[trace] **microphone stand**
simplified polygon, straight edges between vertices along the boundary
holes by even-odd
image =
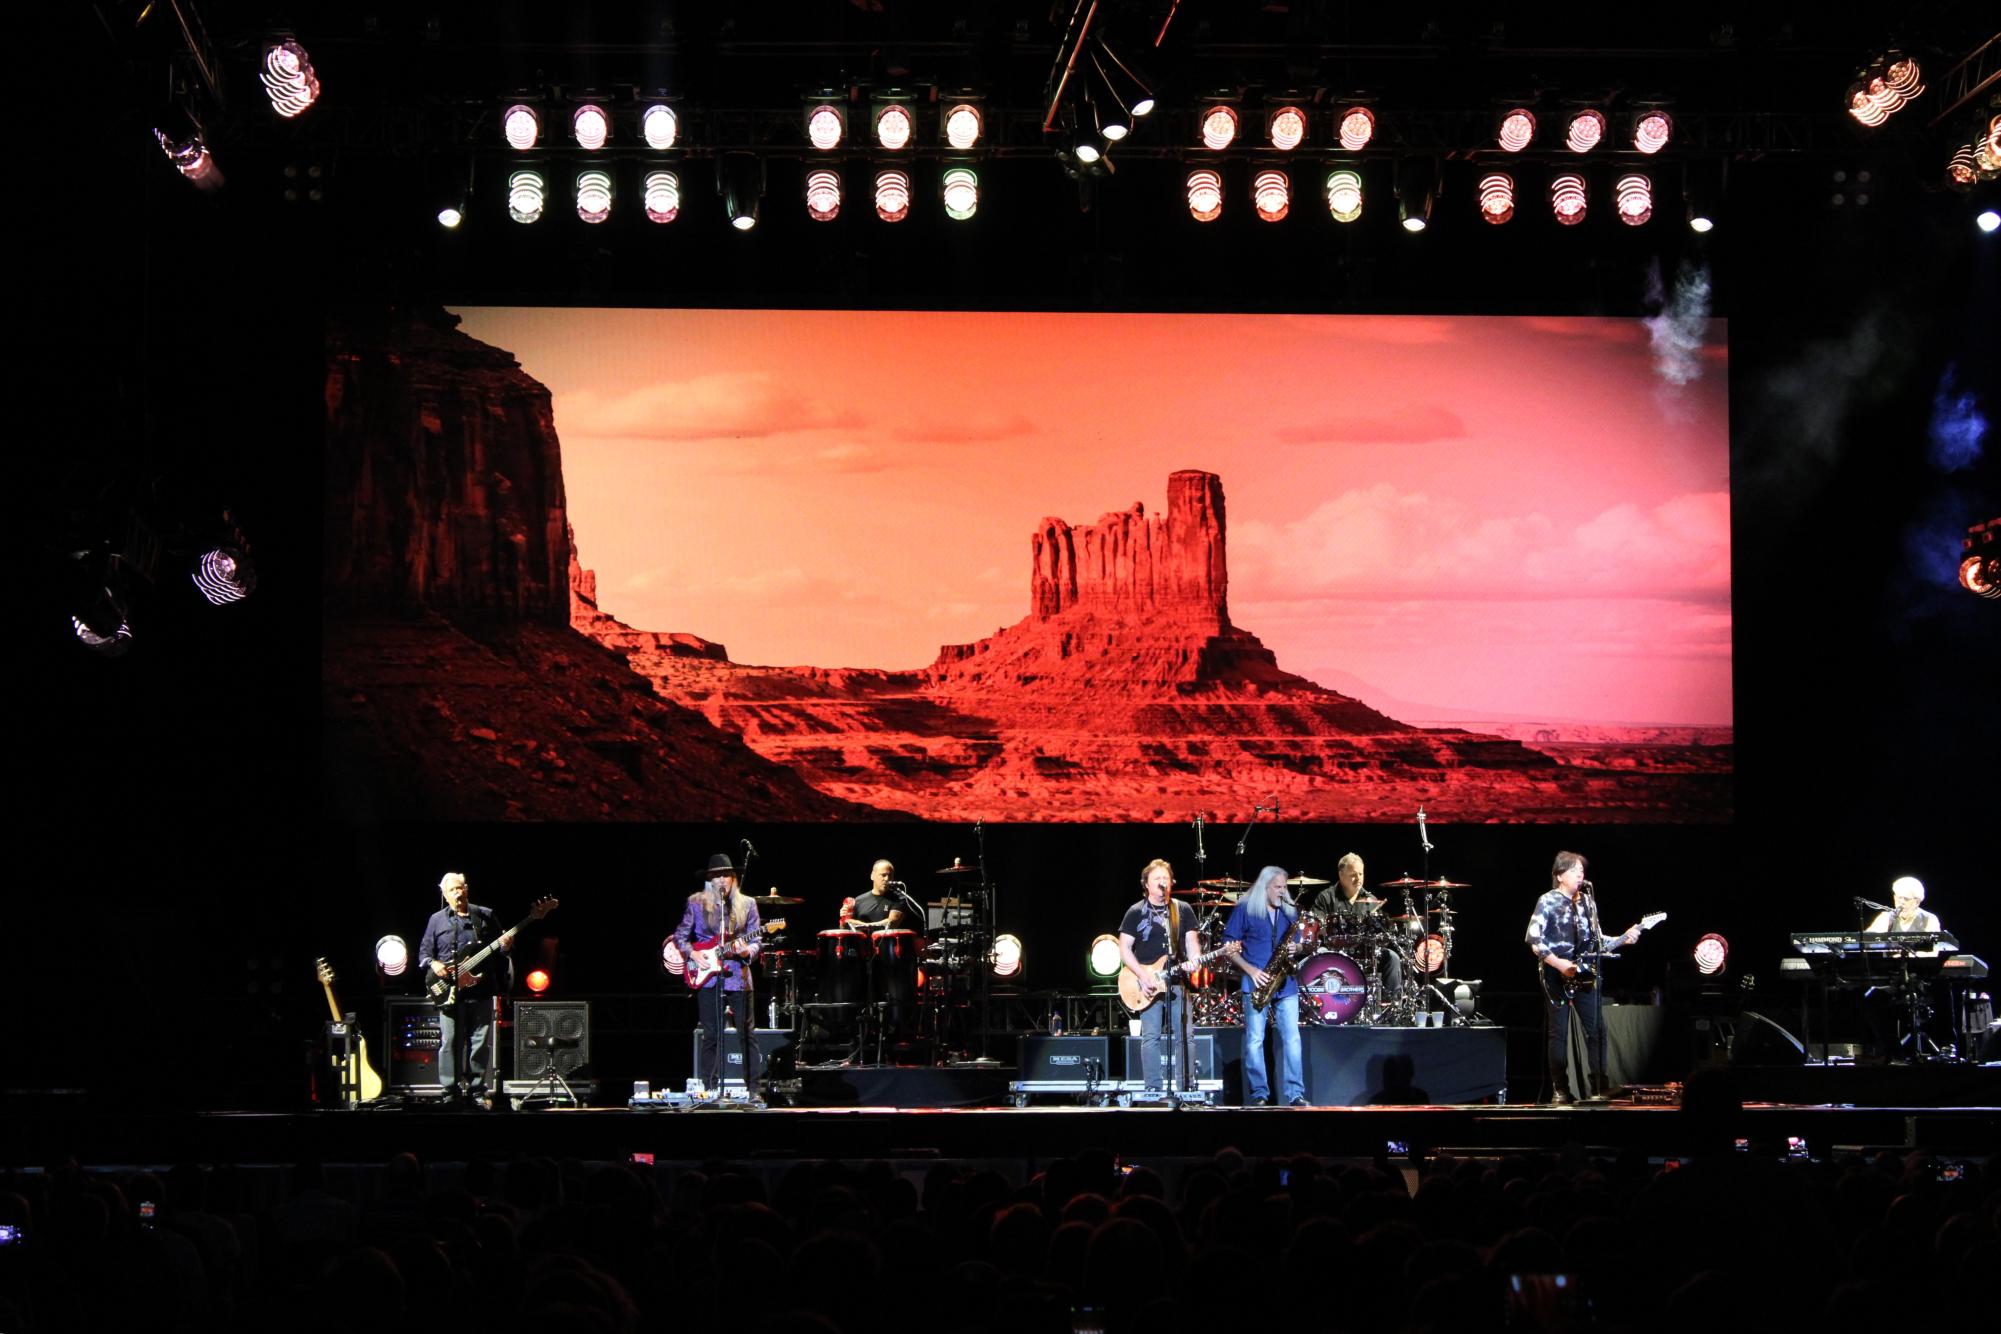
[[[1604,1101],[1603,1082],[1610,1079],[1606,1071],[1606,1027],[1604,1007],[1603,941],[1595,890],[1585,881],[1579,889],[1590,906],[1588,919],[1597,1020],[1595,1035],[1587,1033],[1587,1047],[1595,1056],[1596,1073],[1601,1083],[1597,1090],[1591,1086],[1592,1061],[1588,1059],[1585,1086],[1585,1100]]]
[[[1235,847],[1236,865],[1234,878],[1240,881],[1247,879],[1244,873],[1246,847],[1250,834],[1256,823],[1258,815],[1268,810],[1276,816],[1278,812],[1278,804],[1275,797],[1273,803],[1269,808],[1261,804],[1254,805],[1253,813],[1240,835]]]
[[[759,1094],[761,1053],[756,1038],[755,960],[746,954],[738,960],[739,974],[743,982],[740,998],[750,1023],[743,1031],[743,1060],[745,1095],[748,1103],[754,1107]],[[756,851],[748,840],[741,840],[745,863],[739,874],[735,893],[747,894],[747,878],[749,869],[756,856]],[[725,986],[724,1000],[727,1006],[727,965],[726,961],[721,984]],[[731,914],[727,910],[732,904],[726,900],[724,916],[726,932]],[[718,1052],[720,1058],[723,1044],[719,1041]]]
[[[990,1023],[991,984],[993,970],[993,952],[997,934],[997,895],[989,883],[985,853],[983,820],[976,819],[975,829],[982,915],[984,930],[984,947],[981,953],[983,964],[980,970],[980,1048],[978,1061],[983,1064],[991,1062],[988,1047]]]

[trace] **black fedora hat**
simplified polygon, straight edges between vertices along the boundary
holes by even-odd
[[[710,857],[705,874],[706,878],[714,878],[720,875],[736,876],[737,872],[733,865],[731,858],[726,854],[717,854]]]

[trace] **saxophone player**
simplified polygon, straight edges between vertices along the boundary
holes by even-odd
[[[1253,993],[1268,985],[1268,969],[1277,970],[1283,954],[1295,950],[1299,910],[1290,896],[1285,870],[1267,865],[1237,903],[1225,927],[1225,940],[1242,946],[1236,961],[1243,974],[1241,990],[1245,993],[1243,1051],[1247,1106],[1268,1105],[1271,1100],[1265,1053],[1267,1020],[1277,1024],[1281,1049],[1281,1084],[1284,1106],[1308,1106],[1303,1083],[1298,983],[1289,966],[1262,1008],[1253,1003]],[[1262,967],[1251,961],[1266,960]]]

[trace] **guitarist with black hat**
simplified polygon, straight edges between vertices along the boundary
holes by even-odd
[[[488,1091],[490,1067],[488,1042],[492,1010],[490,980],[498,980],[504,993],[511,961],[494,958],[477,973],[462,965],[491,944],[508,952],[512,938],[499,937],[492,908],[471,903],[468,881],[461,872],[447,872],[438,884],[446,904],[430,916],[419,950],[420,967],[452,987],[451,999],[438,1003],[442,1040],[438,1055],[438,1076],[448,1098],[477,1106]]]
[[[759,1054],[754,1031],[755,1002],[749,970],[760,953],[763,928],[755,901],[741,892],[738,872],[727,853],[710,857],[702,890],[690,896],[673,938],[686,962],[686,977],[695,988],[702,1037],[697,1074],[710,1094],[718,1093],[721,1069],[718,1057],[726,1009],[739,1034],[746,1090],[751,1106],[764,1106],[758,1091]]]

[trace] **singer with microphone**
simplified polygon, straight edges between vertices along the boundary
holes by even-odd
[[[496,969],[504,993],[509,960],[497,957],[476,973],[459,965],[495,939],[498,931],[492,908],[471,903],[468,879],[458,871],[445,873],[438,885],[445,904],[430,916],[419,949],[419,968],[456,983],[454,999],[438,1005],[441,1043],[438,1053],[438,1077],[449,1102],[476,1107],[485,1107],[490,1061],[489,1040],[492,990],[487,985]],[[504,952],[511,947],[511,938],[502,938],[499,948]]]
[[[886,929],[917,929],[900,882],[894,881],[894,866],[888,859],[879,859],[872,865],[870,889],[863,894],[843,900],[840,915],[841,926],[857,927],[871,932]]]
[[[1594,979],[1581,970],[1591,958],[1637,941],[1642,929],[1637,922],[1620,936],[1602,935],[1590,882],[1585,879],[1586,859],[1578,853],[1563,850],[1556,855],[1551,871],[1552,887],[1538,899],[1525,932],[1525,942],[1538,961],[1538,973],[1546,1003],[1546,1055],[1552,1104],[1570,1104],[1568,1060],[1571,1011],[1575,1010],[1580,1020],[1589,1068],[1589,1094],[1595,1097],[1604,1093],[1601,993]]]
[[[754,1029],[754,997],[748,972],[761,950],[762,925],[756,903],[740,890],[738,872],[727,853],[710,857],[702,889],[689,897],[673,938],[691,972],[702,967],[716,969],[696,990],[698,1020],[702,1033],[697,1072],[708,1094],[718,1093],[723,1075],[718,1056],[724,1022],[733,1022],[739,1036],[746,1092],[753,1107],[765,1106],[758,1090],[759,1053]]]

